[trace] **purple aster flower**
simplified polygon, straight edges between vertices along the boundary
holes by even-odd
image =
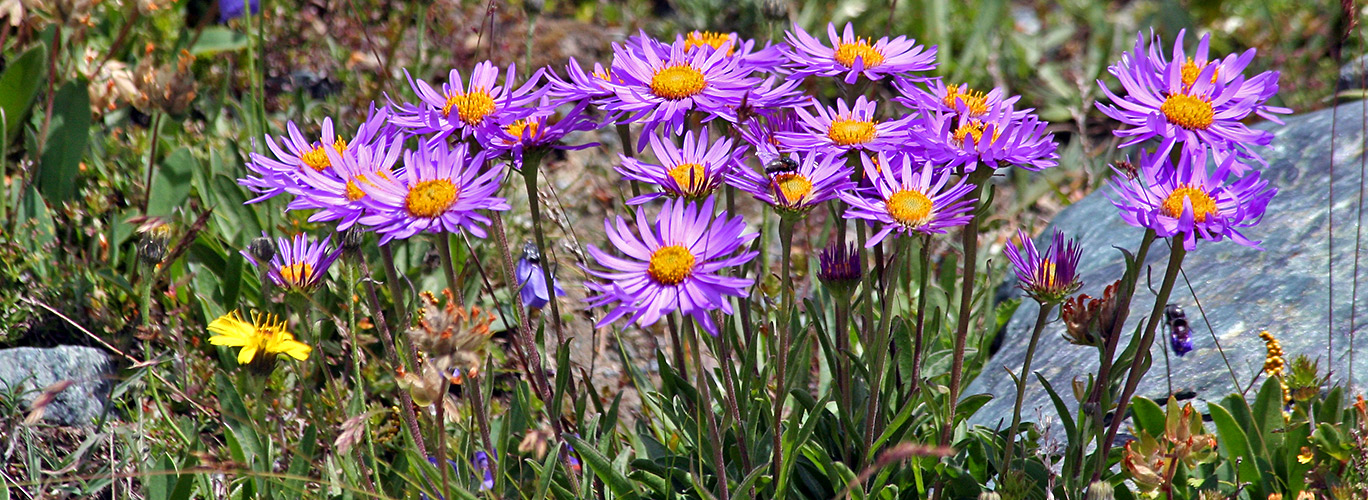
[[[371,144],[356,145],[341,153],[331,149],[325,151],[333,168],[322,172],[306,169],[300,170],[298,176],[301,187],[287,208],[291,210],[319,210],[309,217],[310,222],[338,221],[337,230],[345,231],[354,225],[367,210],[365,202],[366,192],[359,187],[363,184],[374,186],[378,179],[393,180],[395,176],[395,166],[403,149],[404,135],[395,133],[390,139],[377,141]]]
[[[267,263],[259,262],[247,249],[239,252],[256,267],[266,266],[269,279],[278,287],[292,291],[307,293],[320,283],[331,265],[341,253],[340,248],[329,251],[330,236],[321,241],[312,241],[303,234],[297,234],[292,239],[277,238],[275,255]]]
[[[839,193],[839,197],[849,205],[844,217],[881,223],[882,229],[870,237],[866,247],[875,246],[892,233],[914,234],[945,233],[947,228],[965,224],[971,220],[972,203],[962,198],[973,189],[962,176],[956,184],[948,187],[950,175],[948,170],[934,168],[932,162],[920,162],[909,155],[889,156],[880,152],[875,159],[863,154],[862,161],[866,176],[874,180],[873,188],[865,193],[851,191]]]
[[[1228,178],[1237,170],[1252,170],[1247,167],[1237,168],[1238,159],[1233,155],[1228,156],[1209,174],[1207,167],[1207,152],[1184,150],[1176,169],[1166,158],[1141,152],[1139,175],[1135,179],[1113,182],[1114,197],[1111,201],[1121,212],[1122,219],[1133,226],[1153,229],[1163,238],[1182,234],[1184,249],[1194,250],[1197,238],[1219,241],[1226,236],[1238,244],[1258,249],[1258,242],[1247,239],[1237,228],[1255,226],[1260,221],[1268,203],[1277,191],[1254,170],[1231,183]]]
[[[271,155],[252,152],[245,165],[249,171],[248,176],[237,181],[260,196],[247,200],[248,204],[259,202],[285,192],[297,195],[304,187],[301,181],[301,173],[307,169],[331,175],[332,160],[328,151],[341,153],[393,133],[387,122],[388,112],[383,108],[378,110],[372,106],[369,116],[359,127],[350,141],[336,134],[330,117],[323,119],[320,140],[310,140],[305,137],[293,121],[287,122],[287,134],[278,138],[268,135],[263,137]]]
[[[1061,302],[1070,294],[1078,290],[1082,284],[1077,273],[1077,267],[1081,257],[1082,250],[1075,239],[1066,239],[1062,231],[1055,229],[1050,246],[1042,253],[1038,252],[1029,235],[1022,230],[1018,230],[1017,238],[1022,243],[1018,244],[1009,240],[1005,253],[1013,264],[1022,289],[1032,298],[1043,304],[1052,304]]]
[[[613,304],[613,309],[595,326],[603,327],[620,318],[629,316],[629,322],[648,327],[673,310],[693,317],[710,334],[717,335],[717,328],[707,313],[717,309],[733,314],[727,296],[745,296],[753,279],[728,276],[724,270],[750,262],[758,253],[741,249],[759,233],[743,233],[746,225],[740,216],[729,219],[725,210],[713,218],[714,198],[710,197],[700,205],[682,200],[667,200],[651,225],[643,209],[638,207],[636,215],[637,234],[633,234],[623,217],[605,220],[605,229],[609,239],[624,257],[614,256],[590,244],[588,251],[605,271],[588,270],[591,274],[607,282],[586,284],[595,294],[586,300],[591,308]]]
[[[517,263],[515,271],[521,299],[524,305],[530,309],[539,309],[545,306],[551,298],[550,291],[547,285],[538,249],[534,243],[529,241],[525,244],[522,256]],[[554,290],[557,296],[564,296],[565,292],[559,285],[558,281],[553,276]]]
[[[785,34],[789,45],[782,48],[788,57],[794,75],[799,77],[812,76],[837,77],[844,75],[843,82],[853,85],[861,74],[868,80],[881,80],[885,75],[908,76],[912,73],[929,71],[936,68],[936,46],[928,49],[903,36],[891,39],[884,37],[871,44],[868,38],[856,38],[852,24],[847,23],[842,34],[838,37],[834,23],[829,23],[827,32],[832,46],[827,46],[809,34],[796,24]]]
[[[728,33],[696,30],[676,35],[676,41],[684,41],[687,54],[699,49],[706,50],[725,50],[727,57],[737,59],[742,66],[753,71],[773,72],[780,68],[787,60],[778,45],[768,45],[758,49],[755,39],[742,39],[736,32]],[[656,47],[662,57],[668,57],[669,46],[661,44]],[[629,40],[629,43],[640,45],[638,40]]]
[[[660,197],[681,198],[700,200],[712,194],[742,162],[746,147],[733,147],[732,139],[720,138],[710,143],[707,129],[702,129],[697,134],[688,130],[683,137],[683,147],[676,146],[672,140],[662,140],[659,135],[652,134],[649,139],[652,150],[660,165],[649,163],[623,155],[621,164],[617,169],[625,178],[658,185],[663,191],[644,194],[628,200],[628,205],[638,205]]]
[[[752,117],[737,127],[743,139],[756,149],[756,155],[762,164],[766,164],[780,157],[796,151],[782,144],[779,138],[781,134],[788,132],[801,133],[802,129],[796,112],[791,109],[784,109],[770,115]]]
[[[260,12],[259,0],[219,0],[218,4],[219,10],[219,23],[226,23],[230,20],[236,18],[246,15],[249,5],[252,15]]]
[[[535,90],[544,70],[539,70],[522,86],[514,89],[511,81],[517,73],[515,65],[510,65],[505,74],[504,86],[498,84],[499,69],[487,60],[477,64],[471,73],[469,82],[463,87],[462,75],[458,69],[450,70],[448,81],[441,85],[440,92],[424,80],[415,80],[405,71],[411,87],[420,100],[417,104],[404,103],[397,106],[391,123],[403,127],[415,134],[431,135],[433,140],[440,140],[459,130],[462,138],[468,136],[487,119],[504,110],[521,106],[540,97],[542,90]]]
[[[615,98],[614,88],[611,84],[622,84],[621,78],[613,78],[612,74],[599,63],[594,63],[593,73],[586,73],[575,58],[570,58],[566,65],[567,78],[563,79],[553,72],[549,71],[545,72],[547,78],[546,95],[557,102],[561,103],[588,100],[599,106],[604,105],[607,99]]]
[[[498,168],[484,169],[486,156],[484,151],[470,156],[466,143],[461,143],[449,148],[443,141],[422,146],[416,151],[404,151],[404,169],[392,177],[373,178],[372,182],[355,184],[367,195],[362,199],[368,211],[357,220],[362,224],[373,227],[382,235],[380,245],[396,238],[404,239],[420,232],[456,232],[463,229],[482,239],[486,234],[482,226],[489,224],[490,220],[475,210],[510,210],[507,200],[496,196],[504,171]]]
[[[510,153],[514,160],[514,166],[521,169],[524,153],[543,154],[551,149],[578,150],[599,145],[595,143],[568,145],[561,143],[565,136],[573,132],[593,130],[599,125],[584,112],[589,102],[581,101],[561,115],[549,98],[543,97],[537,107],[526,110],[513,111],[485,121],[478,129],[476,136],[479,142],[494,156]]]
[[[913,80],[898,78],[894,83],[901,96],[893,99],[911,109],[919,109],[945,113],[953,113],[969,117],[983,117],[991,109],[1002,107],[1012,108],[1021,96],[1004,97],[1006,91],[997,87],[986,93],[972,89],[966,84],[948,86],[939,78],[928,81],[925,90]],[[1014,110],[1013,119],[1022,119],[1033,110],[1029,109]]]
[[[1096,103],[1100,111],[1127,126],[1113,133],[1126,139],[1119,147],[1127,147],[1155,137],[1161,140],[1157,153],[1165,157],[1179,141],[1188,149],[1210,146],[1218,162],[1230,153],[1264,162],[1250,147],[1268,145],[1272,139],[1272,132],[1251,129],[1241,122],[1252,113],[1276,120],[1272,113],[1288,113],[1287,108],[1271,107],[1264,104],[1277,90],[1278,72],[1266,72],[1246,80],[1241,73],[1256,53],[1253,48],[1238,57],[1232,55],[1220,61],[1206,61],[1207,36],[1199,42],[1198,59],[1187,58],[1183,52],[1181,32],[1173,49],[1174,58],[1168,61],[1153,47],[1147,51],[1143,34],[1139,35],[1133,51],[1125,53],[1117,64],[1107,68],[1118,79],[1127,95],[1118,97],[1102,81],[1097,82],[1113,104]],[[1244,163],[1236,163],[1236,175],[1246,172]]]
[[[798,108],[796,112],[805,129],[801,132],[782,132],[777,135],[780,143],[789,148],[801,151],[814,151],[835,154],[858,150],[883,151],[898,149],[908,142],[909,117],[894,120],[881,121],[876,118],[877,103],[860,95],[851,107],[842,99],[838,99],[836,108],[828,108],[814,102],[815,116],[803,108]]]
[[[1020,119],[1013,118],[1015,113],[1009,106],[989,108],[988,114],[978,117],[963,116],[957,113],[929,112],[925,110],[917,115],[913,127],[923,131],[910,136],[925,148],[924,157],[949,168],[963,166],[964,173],[973,172],[981,163],[995,169],[1001,166],[1016,165],[1031,171],[1037,171],[1057,165],[1057,145],[1053,140],[1053,134],[1044,134],[1047,124],[1031,113]]]
[[[817,276],[819,280],[834,290],[843,294],[850,294],[861,279],[863,274],[859,253],[854,245],[839,245],[833,240],[819,253],[819,266]]]
[[[789,161],[771,161],[759,172],[745,168],[737,169],[728,179],[732,185],[751,194],[758,199],[772,206],[783,215],[802,215],[819,204],[837,197],[837,193],[855,187],[851,177],[852,170],[846,166],[842,156],[813,152],[792,154],[787,157]]]
[[[686,51],[683,40],[670,44],[668,56],[661,56],[658,42],[642,35],[640,51],[614,44],[615,57],[612,67],[612,77],[622,79],[620,84],[609,83],[614,89],[617,99],[604,105],[607,111],[625,113],[631,121],[644,120],[643,133],[650,134],[662,123],[676,134],[682,134],[686,115],[692,111],[705,122],[720,118],[735,123],[735,107],[761,80],[747,76],[751,72],[742,67],[737,60],[727,57],[724,51]],[[645,143],[639,143],[638,150],[644,149]]]

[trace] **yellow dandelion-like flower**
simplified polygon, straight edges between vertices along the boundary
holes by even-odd
[[[1308,446],[1304,446],[1300,448],[1300,452],[1297,458],[1298,462],[1302,464],[1308,464],[1313,460],[1314,456],[1314,452]]]
[[[278,320],[274,315],[252,312],[252,322],[244,321],[236,310],[215,319],[206,329],[216,334],[208,339],[214,345],[240,347],[237,359],[240,365],[252,364],[260,360],[271,362],[275,361],[273,355],[283,353],[299,360],[306,360],[313,348],[296,340],[291,334],[285,330],[285,322]]]

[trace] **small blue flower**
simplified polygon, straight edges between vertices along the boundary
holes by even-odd
[[[527,242],[524,247],[523,255],[516,265],[517,282],[520,290],[520,297],[525,306],[531,309],[540,309],[548,303],[551,297],[546,282],[537,246],[531,242]],[[559,286],[559,282],[555,279],[554,286],[556,296],[564,296],[566,292]]]
[[[255,14],[260,12],[259,0],[227,0],[219,0],[219,23],[225,23],[232,19],[244,16],[247,9],[247,3],[250,3],[251,14]]]
[[[472,461],[472,463],[476,470],[482,473],[483,477],[479,489],[481,491],[491,490],[494,486],[494,478],[492,469],[489,463],[488,455],[482,451],[477,451]]]

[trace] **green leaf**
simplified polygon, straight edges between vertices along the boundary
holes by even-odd
[[[1209,403],[1208,409],[1216,428],[1219,442],[1218,451],[1229,459],[1232,464],[1235,458],[1241,459],[1238,474],[1238,478],[1242,481],[1257,481],[1260,476],[1256,466],[1246,434],[1232,414],[1224,407],[1215,403]]]
[[[40,44],[34,46],[12,61],[0,76],[0,112],[4,116],[0,119],[3,123],[6,143],[11,142],[24,123],[26,115],[38,93],[45,74],[47,54],[46,46]]]
[[[149,194],[148,207],[148,215],[170,215],[174,209],[184,205],[189,196],[193,171],[198,168],[198,162],[187,147],[181,147],[169,154],[155,174]]]
[[[290,476],[301,477],[309,476],[309,471],[313,464],[313,458],[318,445],[317,432],[316,426],[312,424],[306,428],[298,442],[300,446],[299,450],[292,456],[288,472]],[[290,494],[304,494],[304,481],[300,479],[290,479],[285,482],[284,490]]]
[[[74,197],[76,191],[75,182],[79,174],[80,164],[87,148],[91,124],[90,100],[86,83],[82,78],[65,83],[58,91],[53,101],[52,116],[44,152],[41,157],[37,183],[47,202],[57,205]]]
[[[1144,397],[1132,397],[1131,407],[1136,424],[1145,432],[1152,436],[1162,436],[1165,432],[1166,416],[1164,411],[1154,401]]]
[[[598,478],[604,482],[605,486],[617,496],[624,498],[636,498],[637,494],[630,480],[619,471],[614,468],[611,462],[594,447],[580,438],[568,434],[563,436],[574,448],[583,460],[584,466],[593,472]]]
[[[1260,389],[1252,408],[1252,414],[1254,421],[1264,445],[1264,450],[1274,450],[1281,444],[1282,436],[1281,430],[1284,424],[1283,417],[1283,394],[1281,385],[1276,378],[1269,377]]]
[[[245,35],[221,26],[206,27],[200,35],[198,40],[190,50],[191,54],[196,56],[223,51],[236,51],[247,47],[248,39]]]

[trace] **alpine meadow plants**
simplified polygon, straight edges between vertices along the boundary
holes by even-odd
[[[606,59],[533,66],[531,45],[519,64],[500,58],[433,67],[430,59],[366,68],[382,82],[358,107],[269,117],[260,94],[241,107],[243,150],[211,153],[194,174],[198,202],[176,210],[179,234],[151,218],[125,294],[138,296],[131,375],[150,396],[127,409],[157,432],[156,450],[138,463],[143,497],[170,489],[188,496],[351,498],[1156,498],[1267,498],[1363,482],[1345,467],[1368,433],[1368,409],[1329,385],[1312,359],[1286,357],[1273,334],[1266,334],[1268,361],[1244,390],[1265,379],[1251,405],[1240,393],[1211,404],[1212,427],[1190,406],[1135,395],[1187,251],[1225,241],[1257,248],[1260,221],[1277,188],[1258,171],[1273,134],[1247,126],[1250,116],[1277,120],[1278,71],[1246,76],[1258,53],[1214,55],[1206,34],[1190,49],[1180,31],[1170,53],[1151,32],[1108,69],[1120,87],[1100,81],[1095,114],[1139,161],[1106,181],[1118,218],[1147,232],[1137,246],[1125,248],[1127,268],[1098,298],[1078,294],[1081,247],[1060,230],[1033,242],[1036,221],[1002,213],[1009,182],[1044,184],[1073,168],[1061,143],[1087,131],[1064,128],[1019,89],[987,87],[930,33],[881,33],[862,23],[819,21],[812,32],[785,17],[769,19],[770,33],[693,30],[629,36],[602,49]],[[988,376],[985,349],[1019,302],[991,303],[993,282],[1009,272],[1038,310],[1028,346],[1007,428],[969,425],[988,395],[963,393],[974,376]],[[1096,350],[1101,368],[1077,377],[1070,401],[1031,370],[1044,325],[1062,318],[1072,348]],[[1154,302],[1136,332],[1124,332],[1148,251],[1156,243],[1172,248]],[[219,30],[262,28],[258,6],[224,2]],[[1022,410],[1026,393],[1049,393],[1063,434]],[[264,64],[259,30],[242,64]],[[1181,356],[1199,339],[1174,333],[1168,344]],[[174,357],[179,373],[157,366]],[[265,85],[253,71],[252,93]]]

